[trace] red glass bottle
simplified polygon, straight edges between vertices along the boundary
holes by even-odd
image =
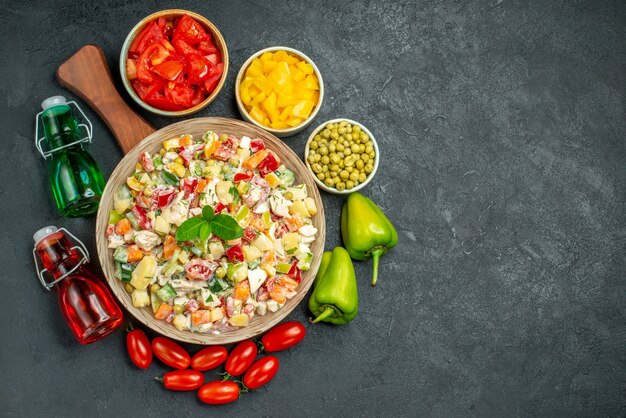
[[[44,266],[44,270],[38,270],[40,281],[49,290],[56,287],[62,313],[75,336],[81,344],[88,344],[97,341],[115,330],[123,322],[123,314],[104,283],[91,273],[87,266],[89,259],[87,251],[80,241],[63,228],[58,229],[54,226],[49,226],[41,229],[34,234],[35,246],[34,250]],[[81,246],[72,246],[65,232],[81,244]],[[55,280],[50,283],[46,282],[44,275],[46,271],[52,275]]]

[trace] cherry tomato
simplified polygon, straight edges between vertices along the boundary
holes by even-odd
[[[127,350],[132,362],[140,369],[146,369],[151,365],[153,357],[152,351],[150,347],[150,342],[144,332],[139,329],[134,329],[129,332],[128,333],[126,338]]]
[[[176,370],[166,373],[161,379],[166,389],[178,391],[186,391],[195,390],[201,387],[204,382],[204,376],[201,372],[193,370]]]
[[[252,364],[257,356],[258,350],[256,344],[251,341],[245,341],[238,344],[231,352],[227,360],[225,367],[226,372],[231,376],[239,376],[245,372]]]
[[[155,337],[152,342],[152,349],[156,357],[168,366],[178,369],[186,369],[190,364],[190,356],[180,345],[169,339],[164,337]]]
[[[215,368],[225,362],[228,357],[228,353],[225,347],[221,346],[210,346],[201,350],[192,357],[191,362],[191,366],[194,370],[201,371],[207,371]]]
[[[265,352],[276,352],[284,350],[297,344],[304,339],[306,332],[305,328],[301,323],[294,321],[286,322],[278,325],[265,334],[261,339]]]
[[[229,381],[212,381],[202,386],[198,392],[198,396],[201,401],[208,404],[216,405],[229,403],[238,399],[239,395],[239,387],[236,383]]]
[[[273,356],[267,356],[260,359],[253,364],[244,375],[243,382],[248,389],[256,389],[266,384],[273,379],[277,372],[279,367],[279,362],[277,357]]]

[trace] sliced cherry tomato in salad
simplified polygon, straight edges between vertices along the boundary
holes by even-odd
[[[259,232],[254,229],[255,228],[250,227],[246,227],[244,231],[244,234],[242,238],[245,241],[250,243],[257,239],[258,235],[259,237]]]
[[[294,321],[290,321],[277,325],[265,334],[262,336],[261,341],[263,346],[263,350],[267,352],[278,352],[289,348],[301,342],[304,338],[306,334],[306,329],[301,323]]]
[[[296,281],[298,283],[300,283],[302,278],[301,277],[301,270],[297,267],[298,261],[299,260],[295,260],[292,264],[292,265],[287,275],[289,277]]]
[[[190,364],[190,356],[180,345],[169,339],[164,337],[155,337],[152,342],[152,349],[155,356],[164,363],[169,366],[179,370],[186,369]]]
[[[174,189],[156,189],[153,193],[152,198],[157,202],[157,208],[163,208],[169,206],[177,195],[178,191]]]
[[[214,209],[214,213],[217,214],[221,213],[226,207],[227,206],[220,202],[219,202],[215,205]]]
[[[225,367],[226,372],[231,376],[239,376],[245,372],[253,363],[258,353],[257,345],[251,341],[243,341],[236,346],[231,352],[227,360]]]
[[[238,385],[234,382],[230,381],[213,381],[204,385],[199,389],[198,394],[199,399],[204,403],[213,405],[226,404],[235,401],[239,398],[239,394],[240,390]]]
[[[194,19],[188,15],[184,14],[180,19],[174,30],[174,36],[179,37],[191,45],[197,44],[207,39],[208,35],[202,26]]]
[[[224,363],[228,357],[228,352],[226,348],[222,346],[210,346],[201,350],[192,357],[191,362],[191,366],[194,370],[201,371],[206,371],[214,369]]]
[[[127,333],[126,337],[127,351],[132,362],[140,369],[146,369],[151,365],[153,358],[153,354],[151,349],[150,342],[144,332],[139,329],[133,329]]]
[[[194,192],[196,187],[197,187],[199,180],[196,178],[184,178],[182,184],[182,189],[185,193],[184,198],[188,198],[190,194]],[[187,161],[187,166],[189,165]]]
[[[279,367],[279,361],[277,357],[273,356],[265,356],[254,363],[245,374],[243,380],[244,385],[249,389],[258,389],[273,379],[277,372]]]
[[[204,384],[204,376],[201,372],[194,370],[176,370],[164,374],[161,380],[166,389],[177,391],[189,391],[198,389]]]
[[[133,205],[132,209],[133,215],[134,213],[137,218],[140,226],[143,230],[151,230],[151,222],[147,215],[147,210],[137,205]]]
[[[253,178],[254,174],[253,172],[249,171],[248,171],[244,173],[236,173],[233,178],[233,182],[237,183],[241,181],[249,181]]]
[[[244,257],[241,244],[236,245],[228,248],[225,252],[226,255],[231,262],[242,262],[244,261]]]
[[[183,62],[179,61],[166,61],[154,66],[152,69],[155,73],[171,81],[175,80],[182,72],[184,68]]]
[[[216,263],[213,263],[207,260],[200,258],[195,258],[188,262],[185,268],[186,277],[191,280],[200,280],[207,281],[211,278],[217,267]]]

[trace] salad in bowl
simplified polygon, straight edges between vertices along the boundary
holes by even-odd
[[[315,200],[308,196],[306,184],[295,184],[295,175],[273,151],[266,149],[262,138],[239,137],[207,131],[200,138],[184,135],[164,141],[159,153],[142,153],[133,173],[116,192],[105,235],[116,267],[114,276],[122,281],[135,307],[151,309],[156,319],[170,323],[180,330],[217,334],[247,326],[254,316],[278,311],[286,302],[297,294],[302,272],[309,269],[313,260],[311,248],[318,232],[311,220],[318,213]]]

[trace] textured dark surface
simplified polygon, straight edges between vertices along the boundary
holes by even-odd
[[[512,0],[393,2],[156,2],[0,2],[0,98],[3,135],[0,194],[3,217],[0,239],[2,321],[0,414],[8,416],[188,416],[201,414],[279,416],[623,416],[626,412],[626,251],[626,128],[624,104],[626,89],[626,3],[622,1],[516,1]],[[281,370],[269,387],[246,395],[236,404],[213,409],[199,403],[193,393],[167,393],[151,378],[167,370],[157,363],[146,373],[134,369],[126,358],[123,331],[92,346],[78,346],[60,316],[54,293],[47,294],[36,281],[31,255],[31,233],[48,224],[63,225],[85,240],[94,255],[93,218],[62,220],[53,206],[44,163],[33,147],[34,116],[42,99],[58,93],[74,98],[54,82],[55,67],[84,43],[100,43],[114,69],[124,37],[140,17],[168,7],[184,7],[207,16],[222,30],[231,51],[232,72],[218,100],[197,116],[239,117],[234,102],[233,81],[242,62],[257,49],[280,44],[300,49],[313,58],[323,73],[328,94],[316,122],[343,116],[364,122],[378,138],[383,153],[377,177],[364,191],[387,212],[399,231],[400,243],[381,263],[379,287],[369,288],[370,263],[356,263],[361,301],[359,317],[348,326],[309,325],[306,342],[280,356]],[[113,138],[96,114],[88,110],[96,131],[91,151],[108,177],[122,155]],[[338,222],[342,198],[324,194],[328,231],[326,244],[329,249],[341,243]],[[285,141],[301,155],[310,129]],[[289,318],[306,322],[308,314],[304,303]],[[158,128],[172,121],[144,115]]]

